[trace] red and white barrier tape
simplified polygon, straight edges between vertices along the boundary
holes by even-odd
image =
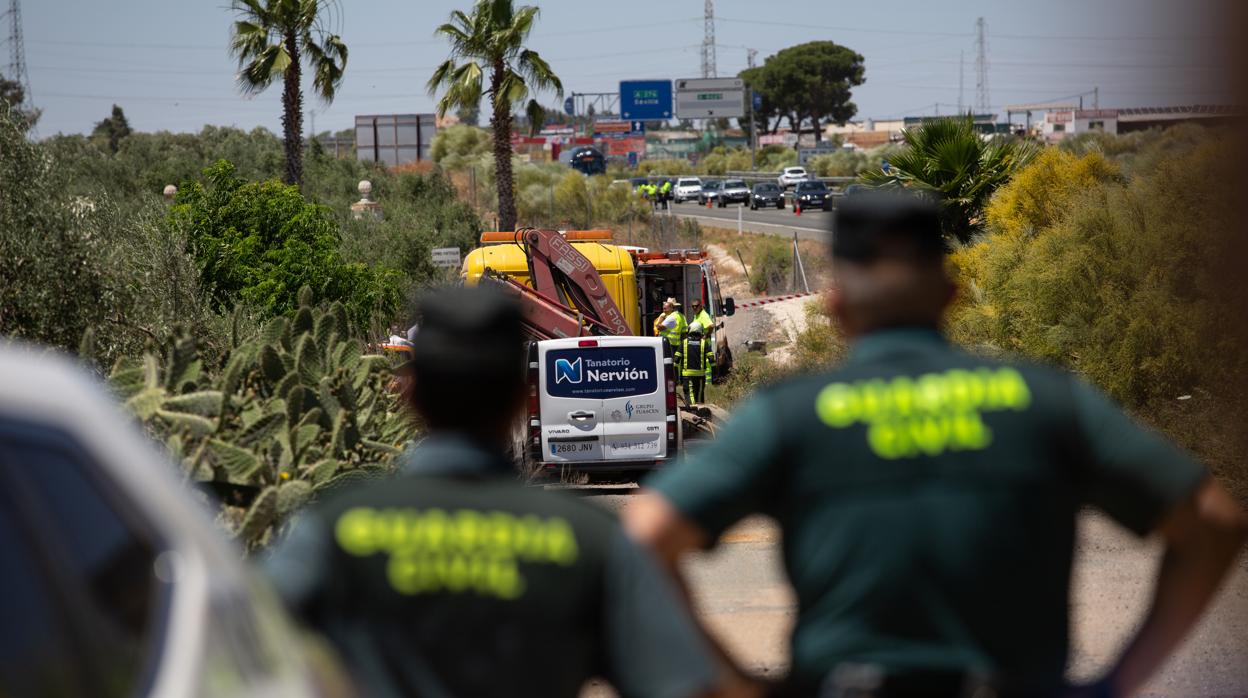
[[[761,306],[767,304],[801,298],[818,295],[815,291],[808,293],[803,293],[763,298],[737,303],[735,307],[738,309],[746,309]]]

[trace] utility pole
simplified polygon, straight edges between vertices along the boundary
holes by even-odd
[[[705,0],[704,7],[704,36],[702,46],[702,78],[717,78],[714,13],[714,0]]]
[[[990,108],[988,77],[988,63],[986,37],[986,24],[983,17],[978,17],[976,24],[977,36],[976,43],[977,57],[976,61],[977,75],[977,109],[982,113],[987,113]]]
[[[25,58],[21,13],[20,0],[10,0],[9,8],[5,14],[10,21],[10,27],[8,41],[10,52],[10,58],[7,70],[7,78],[19,84],[23,91],[23,105],[14,105],[15,108],[20,107],[29,112],[33,110],[33,106],[29,78]]]
[[[746,101],[749,126],[749,138],[751,157],[751,171],[757,170],[756,153],[756,127],[755,122],[756,116],[753,103],[753,89],[747,87]],[[747,58],[748,68],[753,69],[755,66],[756,57],[759,52],[755,49],[747,49]]]
[[[959,60],[958,106],[957,109],[959,115],[963,114],[965,105],[964,98],[964,51],[960,51]]]
[[[1099,86],[1095,86],[1093,92],[1093,109],[1099,110]]]

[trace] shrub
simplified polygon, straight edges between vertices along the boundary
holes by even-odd
[[[201,355],[196,339],[187,333],[173,337],[140,358],[122,357],[112,368],[110,383],[131,412],[165,447],[188,479],[215,484],[217,489],[243,496],[237,501],[227,501],[218,518],[227,530],[251,550],[265,544],[288,516],[318,492],[366,476],[384,473],[410,431],[387,388],[389,378],[384,357],[361,355],[361,346],[349,337],[346,309],[340,303],[313,309],[311,288],[303,288],[297,313],[272,319],[260,335],[236,344],[224,357],[219,371]]]
[[[307,202],[297,188],[274,181],[250,183],[238,178],[232,165],[222,161],[204,171],[208,186],[194,180],[183,185],[170,214],[171,223],[186,231],[190,249],[199,268],[201,284],[216,306],[228,311],[242,301],[272,316],[296,309],[298,292],[304,286],[312,287],[321,299],[343,301],[354,321],[367,326],[376,314],[389,319],[399,308],[400,289],[397,271],[374,269],[360,263],[345,263],[338,252],[339,230],[327,208]]]
[[[1208,137],[1200,146],[1173,153],[1152,172],[1122,183],[1096,154],[1078,160],[1067,154],[1048,155],[1037,162],[991,204],[992,220],[1002,230],[957,253],[953,259],[970,291],[968,300],[956,311],[952,328],[960,340],[1021,353],[1076,368],[1126,404],[1142,405],[1151,400],[1188,393],[1200,385],[1214,392],[1248,374],[1248,362],[1228,333],[1245,299],[1226,297],[1222,237],[1236,222],[1225,203],[1233,200],[1234,167],[1225,159],[1229,137]],[[1058,205],[1048,205],[1044,198],[1052,196]]]
[[[652,174],[677,175],[689,175],[694,173],[694,168],[688,160],[682,159],[648,159],[639,162],[636,170],[637,176],[646,176]]]
[[[492,138],[490,132],[484,129],[467,125],[459,124],[439,131],[431,145],[430,156],[433,162],[448,170],[460,170],[475,162],[479,162],[481,157],[492,153]]]
[[[860,176],[865,183],[877,186],[899,186],[930,194],[942,203],[942,231],[950,241],[967,242],[982,227],[984,207],[993,193],[1029,162],[1036,153],[1035,144],[1004,138],[985,139],[975,131],[969,117],[937,119],[904,131],[905,147],[890,157],[890,171],[869,170]]]
[[[107,240],[98,236],[89,221],[98,206],[91,200],[67,196],[62,190],[55,165],[42,148],[26,139],[24,124],[9,115],[7,106],[0,105],[0,261],[0,333],[71,349],[77,346],[85,329],[111,313],[112,295],[106,264],[111,254]]]
[[[783,291],[788,288],[793,267],[791,247],[783,242],[773,239],[769,239],[758,246],[750,273],[751,290],[757,294],[769,294]]]
[[[992,198],[986,209],[987,222],[994,230],[1008,234],[1029,234],[1053,224],[1066,212],[1074,199],[1083,192],[1103,184],[1121,180],[1118,167],[1095,150],[1079,158],[1058,148],[1047,148],[1040,153],[1030,165],[1022,170]]]

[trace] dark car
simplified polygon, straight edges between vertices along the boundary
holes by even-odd
[[[575,149],[570,156],[570,166],[574,169],[587,175],[605,174],[607,168],[605,158],[599,150],[593,147],[583,146]]]
[[[723,187],[723,182],[718,180],[710,180],[703,183],[701,191],[698,196],[698,204],[705,205],[711,201],[715,201]]]
[[[785,207],[783,190],[777,184],[768,182],[755,185],[752,192],[750,203],[751,210],[773,206],[780,210]]]
[[[822,181],[812,180],[797,183],[793,195],[795,200],[794,205],[803,209],[816,209],[831,210],[832,204],[832,193]]]
[[[724,207],[729,203],[737,203],[744,204],[748,202],[751,196],[750,191],[744,180],[735,179],[733,180],[725,180],[720,188],[716,203],[720,208]]]

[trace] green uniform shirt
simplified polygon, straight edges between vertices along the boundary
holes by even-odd
[[[576,498],[518,484],[509,463],[462,437],[433,436],[405,454],[400,475],[348,489],[305,510],[289,535],[264,562],[286,603],[338,647],[366,696],[576,696],[586,678],[605,676],[623,696],[680,698],[708,691],[716,680],[713,658],[667,579],[651,558],[637,548],[604,509]]]
[[[829,373],[802,377],[765,390],[739,408],[719,437],[690,460],[658,474],[651,485],[715,539],[732,523],[755,511],[774,516],[782,528],[785,569],[798,597],[798,618],[792,639],[792,678],[797,685],[814,687],[839,663],[871,663],[897,674],[920,670],[989,672],[1014,686],[1044,691],[1062,680],[1068,641],[1068,590],[1077,511],[1084,505],[1096,506],[1139,535],[1148,532],[1205,477],[1203,469],[1186,454],[1133,422],[1100,393],[1067,373],[1034,366],[1014,366],[973,356],[952,347],[933,329],[899,329],[875,333],[856,342],[845,365]]]

